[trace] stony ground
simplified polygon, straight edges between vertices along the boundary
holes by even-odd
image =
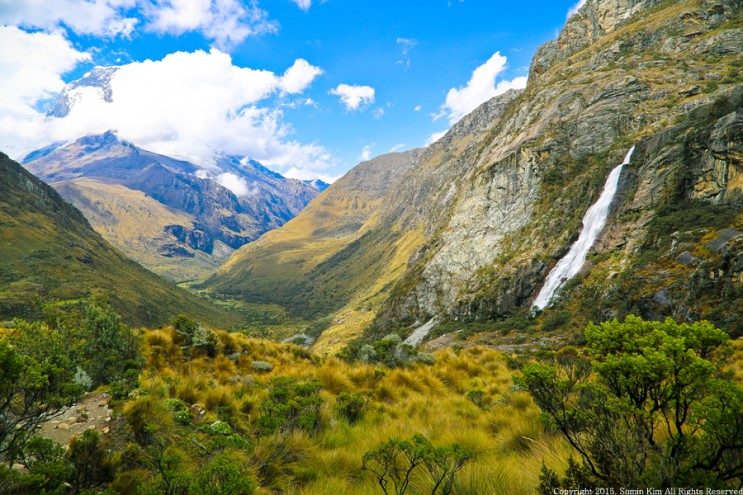
[[[39,435],[53,440],[65,446],[73,436],[80,435],[86,430],[93,429],[104,435],[108,433],[112,412],[108,406],[109,396],[100,392],[93,392],[86,395],[82,401],[72,406],[62,415],[43,424]]]

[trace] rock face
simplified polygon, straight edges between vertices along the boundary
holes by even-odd
[[[545,44],[535,55],[526,89],[495,97],[458,122],[443,138],[422,152],[420,159],[394,181],[379,207],[349,243],[319,266],[334,275],[323,282],[329,294],[353,294],[341,315],[349,327],[347,315],[361,307],[376,314],[370,332],[383,334],[437,317],[453,320],[493,320],[528,314],[534,298],[549,271],[577,237],[585,211],[597,199],[611,169],[636,145],[632,162],[624,167],[607,225],[578,277],[563,288],[563,296],[544,316],[569,310],[577,323],[634,312],[653,317],[672,314],[682,319],[711,316],[712,303],[743,288],[736,285],[737,241],[728,242],[727,254],[704,255],[701,239],[737,222],[741,199],[741,85],[740,48],[743,44],[743,4],[736,0],[590,0],[569,20],[557,40]],[[366,279],[362,287],[346,279],[339,267],[355,267],[363,259],[368,272],[387,273],[384,283]],[[300,292],[318,281],[309,274],[298,273],[295,289]],[[710,279],[720,287],[704,302],[697,296]],[[227,263],[221,272],[227,277],[235,265]],[[650,278],[647,269],[669,274]]]
[[[176,281],[192,280],[213,269],[233,251],[271,229],[277,228],[296,215],[318,192],[316,185],[282,177],[256,162],[232,156],[220,156],[207,171],[192,163],[149,152],[119,139],[112,131],[100,135],[86,136],[69,145],[52,147],[30,154],[24,162],[28,169],[50,183],[81,210],[101,234],[131,257],[159,273]],[[223,176],[243,187],[235,191],[225,188]]]

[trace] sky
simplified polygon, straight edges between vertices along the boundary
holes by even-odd
[[[530,62],[538,46],[556,36],[567,18],[582,2],[571,0],[539,0],[518,2],[487,0],[0,0],[0,150],[17,159],[49,143],[70,141],[89,134],[115,130],[120,137],[152,151],[207,162],[216,154],[232,154],[249,157],[286,176],[304,179],[318,178],[331,182],[358,163],[385,153],[426,146],[443,135],[453,124],[484,101],[511,88],[524,88]],[[59,118],[45,115],[67,83],[80,78],[97,66],[118,66],[111,79],[112,98],[107,102],[98,88],[84,87],[73,92],[75,103],[67,116]]]

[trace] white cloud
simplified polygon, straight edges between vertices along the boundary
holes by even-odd
[[[425,144],[425,146],[429,146],[437,141],[443,137],[448,131],[449,130],[445,130],[443,131],[437,132],[431,135],[428,139]]]
[[[419,112],[423,109],[422,105],[418,105],[414,107],[413,111],[418,112]]]
[[[277,23],[269,20],[266,12],[257,7],[256,3],[245,4],[239,0],[138,0],[144,2],[143,9],[148,20],[147,29],[154,32],[179,35],[191,31],[198,31],[208,38],[215,40],[215,46],[221,49],[228,49],[240,43],[249,36],[274,32],[278,29]]]
[[[380,107],[381,108],[377,108],[371,112],[374,119],[379,119],[385,114],[385,110],[384,109]]]
[[[30,114],[38,101],[52,97],[65,86],[61,75],[75,68],[78,63],[90,60],[90,54],[77,51],[67,39],[60,32],[46,33],[29,33],[12,26],[1,26],[0,31],[0,75],[0,106],[5,112],[10,111]]]
[[[277,23],[269,20],[266,12],[258,7],[256,2],[244,2],[240,0],[19,0],[11,1],[3,0],[0,4],[0,23],[16,25],[28,28],[55,29],[63,26],[78,34],[114,37],[119,35],[128,37],[142,18],[145,30],[176,35],[195,31],[214,41],[215,46],[222,49],[228,49],[240,43],[249,36],[273,32],[278,29]]]
[[[301,9],[305,11],[309,10],[311,6],[312,0],[290,0],[294,3]]]
[[[15,0],[13,1],[2,1],[0,9],[0,23],[51,30],[59,27],[63,24],[79,34],[88,34],[103,36],[129,35],[137,22],[137,18],[127,17],[127,11],[136,6],[137,0]]]
[[[339,96],[340,100],[347,110],[356,110],[368,104],[374,103],[375,99],[375,89],[369,86],[352,85],[344,84],[340,84],[329,92],[329,94]]]
[[[232,173],[222,173],[215,177],[215,179],[218,183],[232,192],[237,196],[240,197],[248,196],[250,192],[246,180]]]
[[[371,159],[372,155],[371,149],[371,145],[365,145],[358,159],[362,161],[367,161]]]
[[[313,66],[303,59],[297,59],[294,64],[290,68],[286,70],[280,81],[280,86],[283,91],[290,94],[295,94],[303,92],[313,81],[315,78],[324,72],[318,67]]]
[[[586,0],[580,0],[570,8],[568,12],[566,17],[569,18],[578,12],[578,11],[586,2]]]
[[[400,143],[391,147],[390,152],[397,152],[405,148],[406,145],[404,143]]]
[[[506,69],[507,58],[496,52],[487,62],[476,68],[466,86],[461,88],[451,88],[447,94],[446,101],[442,106],[439,113],[435,116],[435,120],[442,117],[446,116],[451,124],[453,124],[484,102],[511,89],[518,89],[526,87],[527,77],[517,77],[510,81],[501,81],[496,85],[496,77]]]
[[[283,114],[279,109],[260,106],[268,96],[284,93],[288,80],[271,72],[235,66],[229,55],[218,50],[173,53],[158,61],[138,62],[120,66],[111,80],[113,101],[105,102],[98,87],[81,87],[74,91],[77,102],[65,118],[48,118],[32,109],[34,101],[63,87],[59,74],[73,67],[77,60],[87,60],[87,55],[74,51],[60,35],[21,33],[21,43],[13,45],[1,38],[2,47],[13,46],[13,50],[0,50],[0,63],[5,76],[0,82],[2,98],[25,110],[12,112],[0,107],[0,148],[16,157],[51,142],[72,140],[88,134],[114,129],[120,137],[152,151],[190,159],[212,157],[217,152],[248,156],[280,171],[296,168],[307,171],[322,170],[335,163],[333,156],[317,144],[303,144],[291,139],[291,128],[282,122]],[[302,67],[303,77],[291,77],[290,90],[297,91],[309,82],[310,65],[298,61],[291,67]],[[36,51],[30,50],[35,40],[32,35],[47,40]],[[14,33],[13,28],[3,28],[0,33]],[[56,52],[47,46],[58,46]],[[39,84],[35,89],[27,84]]]
[[[326,174],[310,170],[299,169],[293,167],[287,171],[284,175],[285,177],[292,178],[300,180],[310,180],[319,179],[326,183],[331,184],[335,182],[341,176],[333,176]]]

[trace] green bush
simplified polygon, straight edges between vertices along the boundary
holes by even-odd
[[[740,474],[743,470],[743,387],[724,378],[721,370],[729,350],[728,335],[708,322],[680,324],[669,319],[664,322],[647,322],[629,315],[623,324],[615,321],[586,327],[585,333],[590,359],[573,349],[555,354],[551,364],[535,364],[524,367],[522,377],[514,380],[529,391],[554,428],[561,433],[580,454],[582,462],[571,473],[589,480],[592,486],[620,487],[633,486],[706,486],[720,488],[740,486]]]
[[[347,420],[351,424],[352,424],[360,420],[363,416],[367,401],[361,394],[355,393],[341,392],[338,396],[336,409],[339,415]]]
[[[320,426],[320,408],[322,400],[318,393],[322,387],[320,383],[315,381],[303,383],[298,383],[293,379],[283,378],[272,380],[268,398],[260,408],[260,415],[257,421],[258,430],[262,434],[269,434],[277,432],[286,432],[294,429],[315,432]]]

